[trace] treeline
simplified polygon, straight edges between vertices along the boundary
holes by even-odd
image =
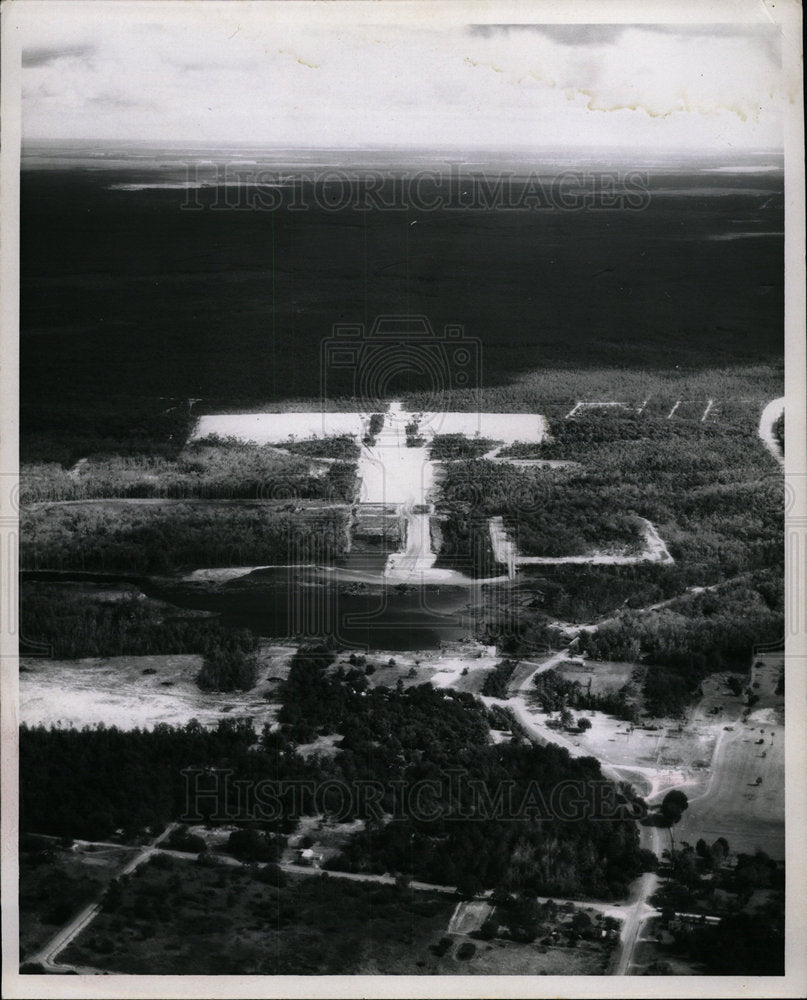
[[[674,403],[680,399],[705,401],[711,398],[721,401],[732,399],[758,399],[760,408],[765,401],[782,394],[783,370],[781,362],[719,368],[702,367],[663,372],[631,369],[625,366],[588,368],[580,366],[549,365],[545,363],[528,372],[524,371],[523,359],[517,360],[518,379],[507,384],[468,388],[441,388],[444,410],[542,413],[556,419],[565,415],[580,400],[595,401],[618,400],[639,407],[648,399],[646,410],[667,414]],[[406,406],[413,410],[427,409],[434,404],[429,391],[405,393]],[[754,403],[743,405],[753,409]]]
[[[107,839],[119,827],[134,838],[147,829],[157,829],[187,813],[187,783],[181,772],[184,768],[224,766],[228,761],[236,761],[243,774],[248,774],[247,752],[256,739],[252,724],[223,719],[216,729],[206,729],[194,721],[181,728],[159,724],[152,730],[104,728],[66,729],[22,726],[20,730],[20,831],[90,839]]]
[[[701,681],[710,673],[724,671],[747,672],[754,644],[781,640],[784,627],[783,600],[780,578],[774,570],[719,589],[685,596],[673,605],[649,614],[623,613],[616,621],[605,624],[595,631],[580,633],[579,650],[591,659],[645,661],[648,667],[644,683],[645,708],[651,715],[680,715],[696,693]]]
[[[598,693],[591,690],[591,682],[584,686],[581,682],[566,678],[558,671],[552,669],[536,675],[534,679],[535,692],[542,705],[544,711],[548,713],[561,712],[570,708],[589,711],[600,711],[613,716],[621,720],[631,722],[637,720],[639,714],[636,699],[637,692],[632,685],[626,684],[615,690]]]
[[[229,505],[225,503],[198,504],[167,501],[164,505],[110,503],[69,506],[43,506],[22,511],[20,519],[21,545],[20,562],[23,569],[48,569],[110,572],[171,573],[185,568],[325,561],[346,550],[348,508],[296,510],[293,504]]]
[[[227,631],[209,638],[203,649],[204,661],[195,681],[203,691],[231,692],[252,690],[258,679],[259,665],[256,653],[258,646],[257,636],[247,630],[240,629]]]
[[[22,503],[109,498],[238,499],[327,499],[352,503],[356,493],[355,445],[351,448],[345,440],[325,438],[320,441],[298,442],[293,446],[297,454],[285,454],[270,446],[213,437],[191,443],[176,457],[154,454],[127,455],[109,454],[91,456],[69,471],[55,463],[22,465],[20,486]],[[318,469],[313,465],[316,451],[332,452],[334,458],[341,459]]]
[[[518,662],[513,660],[505,660],[495,665],[492,671],[485,677],[481,693],[486,696],[504,699],[508,697],[508,685]]]
[[[30,391],[22,393],[20,409],[20,458],[22,463],[55,463],[68,468],[81,458],[92,454],[141,455],[175,458],[184,446],[196,416],[187,398],[128,397],[85,394],[71,396],[67,393],[52,393],[45,399],[39,398],[39,387],[30,385]]]
[[[783,412],[776,421],[773,428],[773,432],[782,449],[782,454],[784,454],[785,444],[785,413]]]
[[[361,448],[353,435],[345,434],[298,440],[279,442],[277,446],[296,454],[314,458],[324,458],[337,459],[345,462],[352,463],[358,460]]]
[[[620,607],[639,608],[663,601],[682,593],[688,585],[696,582],[686,568],[678,564],[665,564],[641,562],[627,565],[567,565],[522,567],[519,574],[535,593],[529,607],[539,610],[551,618],[570,623],[587,623]]]
[[[225,640],[227,632],[214,616],[209,618],[191,614],[171,614],[152,601],[134,595],[113,600],[73,593],[65,587],[23,582],[20,593],[20,655],[36,655],[45,650],[54,658],[108,657],[126,655],[187,654],[204,653],[209,644]]]
[[[487,519],[476,517],[462,517],[455,510],[446,515],[442,516],[439,521],[439,545],[435,567],[455,570],[468,576],[481,578],[501,575],[502,567],[495,562]]]

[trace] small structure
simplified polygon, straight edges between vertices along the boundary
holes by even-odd
[[[304,866],[319,867],[322,861],[322,855],[316,853],[310,848],[297,849],[297,864]]]
[[[669,930],[674,931],[681,930],[686,927],[699,926],[713,926],[718,925],[721,921],[721,917],[715,915],[697,914],[680,912],[676,912],[669,924]]]

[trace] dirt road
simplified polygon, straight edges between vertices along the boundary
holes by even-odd
[[[87,927],[101,910],[103,895],[86,907],[66,925],[39,951],[25,960],[29,963],[41,964],[46,972],[61,973],[72,971],[81,971],[76,967],[56,963],[57,956]],[[172,823],[157,837],[134,856],[119,872],[118,877],[129,875],[152,856],[158,849],[158,844],[175,829],[178,824]]]

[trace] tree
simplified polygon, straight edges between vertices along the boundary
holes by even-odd
[[[483,889],[483,885],[478,877],[470,873],[461,877],[457,885],[457,894],[466,899],[472,899]]]
[[[266,836],[254,829],[233,830],[228,839],[227,849],[230,854],[242,860],[249,861],[275,861],[277,854],[277,848]]]
[[[395,884],[399,894],[404,897],[411,895],[411,876],[404,873],[399,873],[396,877]]]
[[[258,663],[255,653],[256,639],[244,630],[231,633],[223,643],[211,643],[206,651],[203,665],[197,677],[197,684],[202,690],[223,692],[239,690],[246,691],[254,687],[258,677]]]
[[[729,844],[725,837],[720,837],[711,845],[711,854],[715,867],[719,866],[728,858],[729,852]]]
[[[256,877],[259,881],[268,885],[279,888],[285,886],[287,880],[286,875],[282,868],[276,863],[268,863],[258,870]]]
[[[673,789],[665,795],[661,805],[661,812],[665,819],[672,825],[680,820],[683,813],[688,807],[688,799],[685,793],[677,789]]]
[[[672,831],[672,827],[680,820],[683,813],[688,807],[688,800],[686,794],[677,789],[673,789],[665,795],[661,805],[661,815],[670,830],[671,849],[674,853],[674,840]]]
[[[589,718],[584,717],[580,717],[577,723],[578,729],[582,732],[587,731],[592,728],[592,724]]]

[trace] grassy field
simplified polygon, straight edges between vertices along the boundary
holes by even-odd
[[[209,867],[172,859],[143,866],[126,884],[119,909],[101,914],[63,955],[63,960],[127,974],[305,974],[314,975],[437,972],[437,962],[427,949],[445,931],[455,900],[426,893],[400,893],[396,888],[313,877],[291,878],[281,889],[261,882],[254,872],[244,869]]]

